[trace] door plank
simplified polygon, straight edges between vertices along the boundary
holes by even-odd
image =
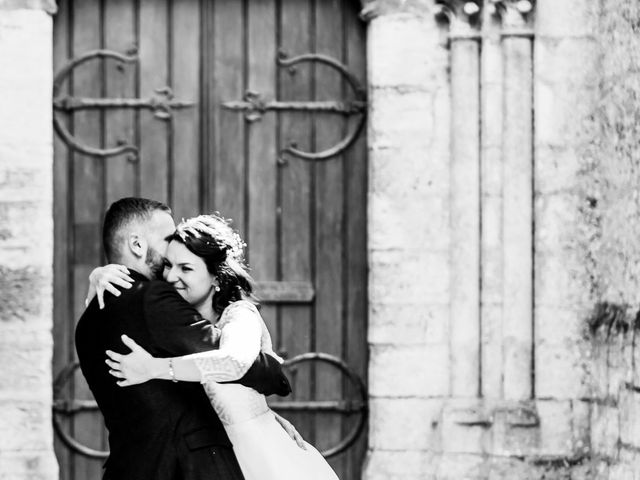
[[[104,22],[105,28],[105,48],[125,55],[136,45],[135,30],[135,8],[133,0],[122,0],[117,2],[105,2]],[[113,202],[123,197],[135,195],[137,169],[130,155],[120,155],[105,160],[105,210]],[[122,65],[113,61],[106,61],[105,66],[105,93],[108,98],[136,98],[136,72],[137,66],[133,64]],[[132,110],[120,109],[105,110],[105,143],[108,148],[113,147],[123,142],[127,144],[135,144],[135,114]]]
[[[278,279],[277,190],[278,169],[277,162],[277,129],[275,113],[266,113],[261,119],[247,125],[248,149],[247,153],[248,169],[246,174],[248,178],[247,233],[245,240],[248,246],[247,258],[251,266],[254,278],[269,281]],[[276,22],[276,0],[265,0],[260,2],[247,2],[247,22],[248,60],[247,67],[248,89],[259,93],[269,99],[275,99],[277,91],[276,80],[277,76],[276,57],[277,53]],[[277,307],[273,305],[263,304],[261,314],[271,335],[276,350],[279,342],[276,320]],[[264,303],[270,303],[277,299],[263,282],[258,285],[257,294]]]
[[[281,213],[280,226],[281,250],[281,278],[290,281],[302,281],[311,282],[313,277],[313,267],[311,209],[313,164],[286,156],[286,164],[280,169],[279,192]],[[282,0],[279,23],[280,49],[292,56],[308,52],[312,49],[309,34],[312,13],[310,0]],[[306,306],[282,306],[280,320],[281,346],[288,354],[288,358],[313,350],[313,320],[311,308]],[[309,113],[295,112],[279,113],[280,124],[278,141],[280,150],[294,140],[301,149],[311,148],[311,117]],[[303,65],[292,69],[278,69],[280,100],[308,101],[312,98],[310,69]],[[293,400],[311,400],[313,384],[312,369],[299,369],[293,384]],[[291,413],[287,416],[309,442],[314,443],[313,423],[309,415]]]
[[[173,154],[174,160],[173,179],[168,180],[173,183],[172,207],[176,221],[201,213],[200,184],[201,167],[200,162],[200,114],[201,110],[200,99],[200,2],[196,0],[184,0],[173,3],[173,14],[171,19],[173,31],[170,54],[171,58],[173,86],[176,99],[195,102],[193,107],[173,111]]]
[[[367,268],[367,182],[367,151],[366,134],[363,130],[353,145],[345,152],[344,177],[349,182],[345,189],[346,238],[344,255],[346,272],[344,287],[347,297],[345,316],[346,326],[343,358],[358,374],[366,383],[367,377],[368,350],[367,339],[368,311]],[[358,14],[358,6],[351,2],[345,2],[343,17],[346,23],[346,45],[344,62],[360,81],[362,86],[366,85],[366,72],[365,29],[363,23]],[[366,430],[346,454],[348,461],[347,469],[350,478],[360,478],[367,447]],[[348,417],[343,423],[342,435],[345,436],[355,425],[357,417]],[[345,389],[344,395],[354,395],[353,390]],[[347,89],[347,95],[353,94]],[[349,124],[348,130],[354,126]]]
[[[258,282],[258,290],[260,293],[260,300],[264,303],[309,303],[313,301],[315,296],[314,288],[312,282],[290,281],[289,282],[283,281],[278,282],[270,281]]]
[[[74,232],[81,237],[74,240],[72,317],[76,322],[81,313],[86,292],[89,269],[99,263],[99,252],[93,244],[99,236],[101,215],[103,206],[103,161],[98,158],[75,153],[73,161],[73,176],[74,200],[73,204]],[[101,13],[99,2],[83,2],[75,1],[73,5],[73,57],[103,46]],[[75,96],[98,97],[103,96],[102,65],[100,59],[83,65],[73,72],[73,92]],[[103,116],[99,111],[78,111],[74,116],[74,134],[79,141],[88,145],[99,146],[103,145],[102,130]],[[81,443],[99,448],[102,440],[102,427],[99,414],[75,415],[73,423],[73,435]],[[74,454],[73,471],[75,478],[100,478],[102,461]],[[79,399],[91,399],[92,395],[84,381],[77,377],[78,381],[73,383],[73,397]]]
[[[73,358],[72,328],[74,323],[70,321],[69,300],[71,296],[71,283],[69,277],[69,235],[71,219],[70,199],[73,194],[73,187],[69,177],[71,162],[71,155],[67,146],[56,133],[53,138],[54,156],[54,168],[53,172],[54,192],[54,256],[53,261],[54,289],[53,372],[54,378]],[[58,5],[58,12],[54,24],[53,59],[56,72],[69,61],[70,51],[70,10],[68,1],[61,1]],[[54,440],[54,447],[60,470],[60,480],[71,480],[71,471],[72,453],[61,441],[56,433]],[[61,416],[62,427],[68,434],[71,426],[70,419]],[[71,130],[71,124],[66,115],[56,115],[67,128]],[[62,394],[70,398],[71,387],[68,383]],[[68,81],[60,93],[70,94],[70,87]]]
[[[213,36],[214,72],[210,107],[214,113],[215,140],[213,163],[214,180],[213,207],[226,217],[234,219],[234,225],[243,235],[245,231],[245,141],[244,120],[241,113],[220,108],[221,104],[226,101],[241,99],[244,93],[245,31],[245,2],[234,0],[223,0],[215,3]]]
[[[167,0],[140,0],[139,25],[139,39],[140,77],[139,95],[144,99],[158,94],[155,90],[169,85],[168,70],[168,11]],[[140,196],[170,203],[168,182],[169,166],[168,149],[170,125],[167,121],[156,118],[151,110],[143,109],[139,114],[140,148]]]
[[[315,274],[316,296],[315,306],[316,334],[315,350],[343,357],[345,299],[343,259],[344,245],[344,156],[340,155],[316,164],[315,216],[316,226],[315,246],[317,267]],[[328,0],[316,3],[316,51],[342,61],[343,54],[344,30],[340,0]],[[321,114],[315,116],[316,150],[323,150],[332,146],[342,139],[345,129],[345,120],[340,116]],[[332,100],[341,99],[345,93],[340,75],[332,69],[319,63],[315,68],[316,99],[321,100]],[[343,397],[342,377],[335,369],[327,365],[319,364],[316,371],[316,395],[319,400],[337,400]],[[317,446],[321,448],[331,447],[341,441],[342,416],[334,414],[316,414]],[[330,462],[339,477],[346,478],[344,455],[331,458]]]

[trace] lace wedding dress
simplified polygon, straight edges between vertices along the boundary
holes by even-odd
[[[246,301],[238,301],[226,308],[216,326],[220,329],[220,346],[218,350],[191,355],[202,374],[201,382],[233,445],[234,451],[246,480],[338,480],[337,476],[323,457],[313,446],[306,444],[306,450],[301,449],[289,436],[276,420],[263,395],[247,387],[237,384],[222,384],[217,382],[232,381],[238,379],[248,370],[261,349],[267,351],[271,349],[271,340],[261,317],[254,305]]]

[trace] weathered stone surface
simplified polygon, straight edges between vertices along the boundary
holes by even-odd
[[[434,17],[419,17],[405,14],[379,19],[372,22],[369,27],[369,35],[368,50],[370,85],[375,88],[382,87],[388,87],[398,91],[415,89],[422,90],[439,77],[438,71],[446,72],[448,52],[442,46],[436,50],[433,55],[427,56],[423,54],[425,44],[437,44],[439,39]],[[398,49],[402,49],[402,55],[397,55]]]
[[[547,37],[592,37],[596,34],[599,10],[597,2],[581,0],[566,0],[559,2],[552,0],[537,0],[536,5],[536,32],[538,36]]]
[[[0,213],[0,363],[5,366],[0,392],[0,480],[52,480],[59,475],[53,451],[53,434],[51,425],[52,287],[53,224],[52,213],[52,104],[51,93],[52,71],[52,19],[44,10],[52,11],[53,2],[0,0],[0,75]]]
[[[50,480],[58,478],[58,466],[52,451],[49,455],[43,455],[41,451],[31,449],[27,449],[17,452],[3,452],[0,456],[0,480]]]
[[[0,0],[0,10],[18,10],[27,9],[42,10],[54,15],[57,11],[56,0]]]
[[[400,300],[396,302],[388,300],[383,303],[370,304],[371,316],[368,332],[368,339],[371,344],[413,345],[444,344],[448,338],[449,306],[420,303],[411,303]]]
[[[11,399],[5,400],[0,400],[0,406],[3,412],[0,418],[0,431],[4,432],[0,439],[0,451],[5,452],[27,450],[44,452],[52,446],[51,426],[51,414],[50,405],[44,397],[37,401],[27,401],[23,399],[16,401]]]
[[[370,259],[369,294],[372,301],[378,303],[390,302],[395,304],[402,299],[418,299],[422,302],[430,304],[443,304],[448,301],[449,285],[449,264],[447,252],[433,252],[423,249],[409,250],[396,249],[372,252]]]
[[[12,321],[27,321],[32,318],[38,318],[51,309],[51,273],[38,268],[25,268],[17,270],[0,267],[0,289],[3,293],[3,297],[0,303],[0,320],[5,322]]]
[[[396,450],[402,451],[415,450],[434,450],[438,448],[440,443],[439,432],[443,401],[423,398],[383,398],[373,397],[370,401],[370,447],[389,451]]]
[[[423,450],[418,450],[390,451],[377,449],[368,453],[364,468],[364,477],[373,480],[437,480],[436,471],[437,459],[436,455],[431,452]]]
[[[369,393],[373,396],[398,397],[414,396],[425,397],[434,397],[447,395],[449,390],[449,348],[448,344],[440,345],[432,345],[402,346],[371,346],[370,353],[369,384]]]

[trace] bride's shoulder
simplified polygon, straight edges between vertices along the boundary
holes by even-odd
[[[228,323],[242,321],[260,320],[260,315],[256,305],[249,301],[245,300],[240,300],[232,303],[226,307],[221,316],[219,322],[215,325],[221,328]]]

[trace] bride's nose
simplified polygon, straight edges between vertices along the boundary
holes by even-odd
[[[178,277],[176,273],[175,268],[171,268],[169,269],[165,269],[165,280],[170,283],[174,284],[178,281]]]

